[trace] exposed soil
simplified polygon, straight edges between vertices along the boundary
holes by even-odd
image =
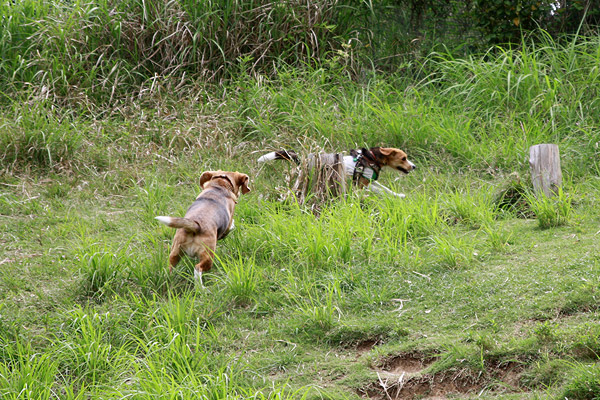
[[[356,347],[356,349],[359,354],[360,355],[364,353],[368,352],[373,349],[373,347],[377,344],[377,340],[367,340],[360,342]]]
[[[406,353],[393,357],[389,358],[383,362],[383,366],[382,368],[383,372],[393,375],[410,374],[415,374],[420,372],[431,364],[436,359],[431,357],[426,357],[420,353]]]
[[[523,367],[517,363],[505,363],[492,366],[486,371],[481,373],[466,369],[456,370],[433,374],[423,374],[423,370],[433,363],[436,359],[416,353],[406,353],[384,360],[380,368],[376,370],[378,379],[363,389],[361,394],[371,399],[378,400],[416,399],[439,400],[475,396],[484,391],[521,391],[518,384]]]

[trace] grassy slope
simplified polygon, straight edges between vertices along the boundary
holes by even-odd
[[[431,389],[416,377],[403,385],[414,393],[476,395],[484,389],[487,397],[508,398],[569,396],[580,399],[598,391],[600,336],[598,308],[599,272],[596,155],[598,104],[579,96],[562,108],[559,101],[577,79],[556,86],[554,93],[529,86],[524,99],[504,93],[496,83],[452,84],[452,77],[444,74],[445,93],[429,85],[394,92],[394,85],[377,80],[367,86],[333,85],[320,72],[308,77],[282,76],[281,81],[268,84],[245,80],[223,97],[200,92],[194,102],[174,104],[166,97],[151,106],[123,111],[128,116],[96,121],[48,111],[44,104],[8,111],[3,121],[4,165],[0,196],[1,294],[0,393],[15,399],[24,387],[30,398],[151,398],[203,394],[209,397],[354,397],[367,394],[382,398],[396,395],[402,366],[413,360],[435,384]],[[383,183],[408,194],[407,199],[383,199],[358,193],[322,208],[319,217],[291,203],[278,202],[289,168],[281,164],[259,167],[254,161],[263,149],[282,146],[335,149],[361,145],[388,144],[406,148],[420,168],[413,174],[396,180],[393,172],[384,172]],[[253,192],[240,200],[236,213],[237,230],[218,246],[219,259],[202,292],[194,290],[190,262],[182,263],[172,277],[166,273],[166,258],[173,232],[152,220],[155,215],[181,215],[199,190],[197,180],[203,169],[237,169],[251,175]],[[565,190],[574,208],[566,225],[541,230],[536,220],[517,219],[494,208],[494,198],[518,172],[527,182],[527,146],[546,140],[561,143],[566,179]],[[586,84],[598,78],[595,70],[578,78]],[[448,73],[461,70],[453,60],[444,62]],[[466,88],[479,89],[482,94],[465,93]]]

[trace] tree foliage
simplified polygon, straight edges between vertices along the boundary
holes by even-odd
[[[600,9],[590,8],[591,0],[563,0],[559,1],[523,0],[510,1],[496,0],[476,0],[471,15],[475,25],[482,33],[486,42],[491,44],[502,43],[512,43],[519,42],[522,34],[533,31],[539,28],[554,35],[563,34],[572,34],[577,32],[582,21],[590,24],[596,24],[600,15]]]

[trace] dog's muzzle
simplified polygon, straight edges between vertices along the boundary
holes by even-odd
[[[398,170],[406,174],[411,173],[409,172],[413,170],[417,168],[416,167],[415,165],[411,163],[410,165],[410,169],[407,169],[401,166],[396,167]]]

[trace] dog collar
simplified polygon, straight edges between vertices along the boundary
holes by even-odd
[[[237,200],[238,200],[237,196],[235,194],[235,187],[228,176],[224,175],[218,175],[216,176],[215,176],[211,179],[216,179],[220,178],[226,180],[230,187],[230,190],[229,190],[232,196],[235,203],[237,204]]]

